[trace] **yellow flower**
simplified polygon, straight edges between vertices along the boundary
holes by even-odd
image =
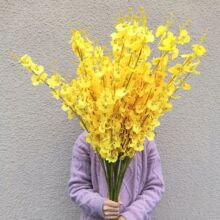
[[[174,36],[172,32],[169,31],[167,34],[166,38],[163,39],[160,46],[158,48],[159,50],[166,51],[173,53],[173,57],[172,57],[173,59],[176,58],[177,54],[178,56],[178,49],[176,47],[177,40],[176,36]]]
[[[155,134],[153,131],[149,131],[146,135],[146,136],[150,142],[151,141],[154,140]]]
[[[132,127],[133,132],[135,133],[139,133],[141,130],[140,124],[138,123],[134,123]]]
[[[53,74],[47,81],[47,82],[51,88],[54,88],[60,86],[61,82],[61,78],[62,79],[60,75],[58,74]]]
[[[30,67],[32,71],[33,72],[38,75],[44,72],[44,67],[33,63]]]
[[[76,97],[70,93],[69,93],[65,94],[65,96],[63,98],[65,102],[68,106],[72,106],[75,102],[76,101]]]
[[[189,41],[190,43],[190,37],[186,29],[182,29],[180,32],[179,36],[178,37],[178,43],[183,45],[184,44],[188,43]]]
[[[74,118],[75,114],[71,109],[67,111],[68,119],[71,120]]]
[[[154,111],[158,110],[160,106],[159,103],[154,102],[156,101],[150,100],[149,100],[147,104],[147,106],[150,110]]]
[[[60,88],[61,88],[60,91],[60,95],[63,96],[64,96],[70,92],[70,86],[67,84],[63,83]]]
[[[33,85],[36,86],[40,84],[44,83],[47,78],[47,74],[45,72],[39,75],[32,75],[31,80]]]
[[[167,32],[167,27],[164,25],[162,25],[158,27],[156,31],[156,37],[159,37]]]
[[[133,148],[134,151],[140,151],[144,150],[144,144],[143,143],[141,144],[136,143],[132,143],[128,146],[132,148]]]
[[[103,57],[103,49],[101,47],[97,46],[94,48],[94,58],[100,59],[99,58]]]
[[[118,99],[119,99],[126,95],[128,91],[124,88],[121,88],[116,90],[115,98]]]
[[[206,52],[206,50],[204,46],[197,44],[193,44],[195,45],[192,45],[194,53],[198,56],[199,56],[199,57],[204,55]]]
[[[197,70],[196,69],[200,64],[200,60],[198,60],[198,61],[194,63],[190,63],[184,67],[185,71],[189,73],[197,74],[197,75],[201,73]]]
[[[166,112],[171,111],[173,106],[172,105],[171,103],[167,102],[164,108],[165,113]]]
[[[106,121],[104,120],[102,120],[99,126],[99,130],[101,133],[105,133],[106,125]]]
[[[134,148],[129,148],[125,155],[129,156],[130,158],[134,158],[133,157],[135,153],[135,152]]]
[[[19,61],[23,66],[27,68],[31,66],[32,65],[32,61],[31,57],[26,54],[24,54],[19,60]]]
[[[183,82],[182,87],[184,90],[190,90],[191,89],[190,84],[186,83],[188,82]]]
[[[70,109],[68,105],[64,102],[63,102],[61,106],[61,109],[64,111],[68,111]]]
[[[79,117],[82,128],[88,131],[86,140],[91,146],[105,161],[114,162],[119,159],[122,160],[127,156],[132,158],[136,151],[142,151],[144,148],[143,141],[146,136],[151,142],[155,137],[155,128],[160,125],[160,117],[172,110],[173,106],[171,101],[180,97],[175,94],[180,88],[187,91],[191,89],[189,83],[185,82],[186,78],[190,75],[199,74],[197,68],[200,64],[201,58],[206,52],[201,40],[191,46],[191,50],[185,54],[182,54],[181,46],[190,42],[190,36],[185,26],[179,30],[179,34],[175,35],[170,29],[172,21],[168,21],[163,25],[158,26],[155,31],[149,29],[146,16],[142,7],[140,15],[131,11],[131,15],[119,19],[115,26],[115,30],[111,35],[111,51],[105,51],[103,46],[93,43],[87,36],[84,31],[73,29],[70,42],[73,51],[79,62],[76,72],[76,76],[73,80],[69,77],[64,78],[58,73],[53,74],[48,78],[43,66],[34,63],[29,55],[25,54],[18,60],[32,75],[31,80],[34,86],[43,83],[48,86],[53,97],[61,101],[61,109],[66,112],[69,120],[73,119],[75,115]],[[151,59],[152,51],[159,55]],[[175,58],[180,58],[176,63]],[[159,38],[155,43],[155,37]]]
[[[79,82],[80,87],[83,88],[89,88],[91,84],[92,83],[88,80],[84,78],[81,78],[81,80]]]
[[[179,49],[175,47],[173,47],[173,49],[171,51],[172,56],[172,60],[176,58],[177,57],[179,53]]]
[[[72,37],[70,42],[72,46],[72,51],[73,49],[74,54],[82,60],[86,57],[92,54],[94,48],[93,47],[91,42],[87,37],[83,38],[80,32],[80,31],[74,29],[72,32]]]
[[[174,91],[176,90],[176,86],[172,83],[168,86],[167,91],[167,95],[169,96],[173,95]]]
[[[91,133],[87,133],[86,137],[86,141],[87,143],[91,143],[92,141],[92,137]]]
[[[184,66],[181,64],[177,64],[174,66],[169,68],[168,71],[174,75],[178,75],[182,73],[184,70]]]
[[[114,102],[111,91],[109,89],[105,89],[102,93],[100,97],[98,99],[96,103],[98,108],[99,108],[100,111],[107,112],[111,111],[110,107],[114,104]]]
[[[148,31],[146,35],[146,38],[147,42],[154,42],[154,38],[155,39],[153,34],[152,31]]]
[[[76,107],[77,109],[79,114],[83,114],[86,106],[87,106],[87,104],[85,100],[81,99],[79,99],[77,105],[76,103]]]
[[[59,98],[60,100],[60,90],[56,89],[57,90],[51,90],[51,93],[54,98],[58,100]]]

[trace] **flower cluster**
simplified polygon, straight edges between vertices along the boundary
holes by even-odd
[[[141,8],[140,13],[136,14],[131,11],[131,15],[119,19],[115,26],[116,30],[111,36],[111,40],[112,52],[105,53],[102,47],[91,42],[86,35],[75,29],[72,31],[71,46],[74,53],[79,59],[79,65],[77,71],[77,77],[67,82],[60,74],[56,73],[50,77],[44,72],[44,68],[32,62],[32,59],[26,54],[19,59],[20,63],[32,73],[31,79],[34,86],[43,83],[48,85],[51,90],[52,95],[57,99],[61,99],[62,103],[62,109],[68,113],[68,118],[71,119],[75,116],[80,116],[81,125],[88,131],[86,139],[97,153],[104,159],[110,162],[114,162],[127,156],[132,158],[137,150],[142,152],[144,139],[146,136],[149,140],[153,140],[155,135],[154,131],[156,127],[160,125],[159,118],[167,112],[172,110],[172,105],[171,100],[180,97],[175,95],[176,91],[180,88],[186,90],[190,90],[190,85],[186,80],[189,75],[194,74],[199,74],[198,68],[202,56],[206,53],[206,49],[202,44],[203,38],[197,43],[191,45],[191,49],[189,53],[180,54],[181,46],[190,43],[191,39],[186,24],[179,28],[178,34],[174,34],[170,29],[172,25],[170,21],[157,27],[155,31],[149,29],[143,8]],[[158,51],[158,54],[153,53],[153,49]]]

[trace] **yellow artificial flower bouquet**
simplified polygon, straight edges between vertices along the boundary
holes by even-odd
[[[66,112],[69,120],[79,116],[81,126],[87,130],[86,140],[98,155],[104,171],[108,187],[109,198],[117,202],[124,175],[128,166],[136,151],[142,151],[144,146],[144,139],[146,136],[149,140],[153,140],[155,135],[154,131],[156,127],[160,125],[159,118],[172,109],[172,104],[170,100],[180,98],[175,95],[178,89],[190,90],[190,86],[186,79],[193,74],[199,74],[197,68],[200,64],[201,58],[206,52],[205,48],[202,44],[204,40],[204,36],[196,43],[192,44],[190,53],[180,54],[180,46],[190,43],[191,38],[187,30],[188,22],[184,25],[180,27],[177,36],[169,30],[173,24],[171,20],[153,30],[149,29],[146,16],[142,6],[139,13],[134,13],[131,8],[129,16],[119,18],[115,26],[116,31],[111,34],[111,41],[112,51],[105,52],[103,47],[92,42],[85,33],[76,29],[72,30],[72,35],[70,43],[74,54],[78,57],[79,61],[77,72],[77,77],[71,80],[67,80],[58,73],[53,74],[50,76],[45,72],[44,67],[33,62],[32,58],[26,54],[19,58],[19,62],[32,74],[31,79],[33,85],[46,84],[50,89],[51,93],[56,100],[61,100],[61,109]],[[155,57],[152,54],[153,49],[159,51]]]

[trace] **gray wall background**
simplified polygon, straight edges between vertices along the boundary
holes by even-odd
[[[48,72],[56,68],[65,75],[68,71],[73,77],[75,70],[71,64],[73,56],[69,43],[70,37],[70,29],[75,26],[88,29],[92,37],[100,39],[101,43],[109,44],[110,34],[113,30],[113,25],[119,10],[131,5],[137,8],[139,4],[143,4],[149,13],[149,22],[152,28],[168,19],[168,13],[174,12],[181,23],[186,19],[191,18],[193,22],[190,29],[194,39],[200,36],[204,29],[208,28],[209,33],[205,44],[208,49],[208,53],[204,58],[200,68],[202,75],[189,78],[193,90],[186,92],[181,92],[182,98],[174,103],[174,110],[161,120],[161,125],[157,130],[158,135],[156,139],[160,153],[166,189],[162,200],[154,210],[153,219],[170,220],[220,220],[220,150],[219,85],[220,81],[219,72],[220,57],[219,46],[219,38],[220,2],[216,0],[200,0],[196,1],[186,0],[169,1],[155,0],[150,1],[102,0],[92,1],[74,0],[56,0],[39,1],[27,0],[20,1],[12,0],[0,0],[0,91],[1,97],[0,112],[0,220],[75,220],[79,219],[79,210],[69,198],[67,192],[72,146],[76,138],[82,132],[78,120],[68,121],[66,115],[60,108],[60,103],[51,97],[47,87],[32,87],[29,76],[24,69],[15,62],[8,54],[12,50],[19,54],[29,53],[37,63],[44,65]],[[54,59],[58,60],[55,65]]]

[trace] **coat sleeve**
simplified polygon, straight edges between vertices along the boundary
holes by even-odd
[[[147,149],[146,151],[148,155],[147,156],[147,179],[145,183],[144,187],[142,191],[137,197],[135,201],[131,203],[131,205],[126,208],[121,215],[125,217],[128,220],[136,219],[140,220],[144,220],[148,219],[157,203],[161,200],[162,195],[165,190],[164,182],[161,167],[161,163],[159,154],[155,141],[150,141],[147,145]]]
[[[90,168],[89,144],[85,140],[85,135],[83,132],[76,140],[73,146],[71,162],[70,174],[70,178],[68,184],[68,189],[69,195],[72,201],[73,201],[89,215],[94,216],[105,217],[102,210],[103,204],[106,198],[102,197],[101,195],[96,192],[94,192],[91,181],[91,166]]]

